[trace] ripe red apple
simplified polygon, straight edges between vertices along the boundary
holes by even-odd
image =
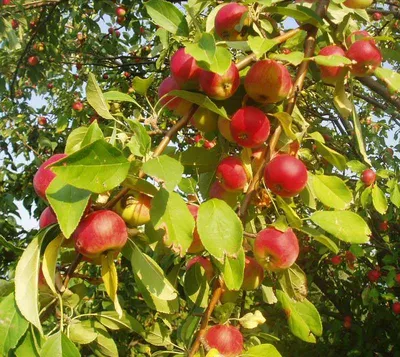
[[[39,57],[37,56],[30,56],[27,61],[29,66],[33,67],[37,65],[39,62]]]
[[[202,70],[197,64],[195,59],[190,55],[185,52],[185,48],[181,48],[175,52],[171,58],[170,63],[171,76],[175,79],[176,83],[183,89],[199,89],[199,77]]]
[[[119,25],[123,25],[126,20],[126,17],[124,16],[121,16],[117,17],[117,22]],[[119,32],[118,30],[117,32]],[[118,35],[117,37],[119,37]]]
[[[66,157],[66,154],[56,154],[52,156],[40,166],[33,179],[33,186],[37,195],[43,199],[43,200],[47,201],[45,193],[48,187],[52,181],[57,175],[47,168],[50,165]]]
[[[373,16],[373,20],[377,21],[381,20],[383,16],[382,13],[378,12],[374,12],[376,13],[373,13],[372,18]]]
[[[105,75],[104,73],[102,77],[105,81],[106,80],[110,77],[109,76],[106,72]]]
[[[376,174],[374,170],[370,169],[367,169],[363,171],[361,175],[361,180],[366,186],[370,186],[374,183],[376,178]]]
[[[11,0],[3,0],[2,3],[2,5],[10,5],[11,4]]]
[[[269,227],[259,232],[254,242],[254,255],[257,260],[266,270],[273,271],[277,271],[289,268],[296,260],[299,254],[299,245],[297,237],[290,228],[283,232],[273,227]]]
[[[72,236],[75,242],[75,247],[78,253],[92,259],[100,256],[100,255],[109,251],[120,251],[127,241],[128,237],[127,229],[125,223],[121,217],[114,212],[109,210],[100,210],[89,214],[80,222],[76,230]]]
[[[241,289],[248,291],[254,290],[258,288],[261,284],[264,278],[264,269],[254,258],[246,256],[245,258],[245,262],[244,277]]]
[[[187,263],[186,269],[188,270],[195,264],[200,264],[203,268],[205,271],[205,275],[208,281],[211,281],[214,276],[214,269],[212,264],[210,260],[207,258],[201,256],[198,256],[191,258]]]
[[[190,204],[189,203],[188,208],[194,219],[196,223],[195,224],[195,228],[193,234],[193,241],[189,248],[187,252],[191,254],[197,254],[201,252],[205,249],[201,241],[197,228],[197,218],[199,207],[195,205]]]
[[[233,116],[230,123],[231,134],[236,143],[244,147],[252,148],[257,147],[264,143],[269,136],[270,130],[270,123],[268,117],[259,108],[248,106],[238,110]]]
[[[354,9],[365,9],[369,7],[373,2],[373,0],[346,0],[343,4],[347,7]]]
[[[114,209],[117,214],[120,215],[125,222],[129,227],[136,227],[148,223],[150,219],[151,197],[144,194],[133,195],[133,193],[129,193],[117,202]]]
[[[228,156],[220,161],[216,171],[216,177],[223,188],[228,191],[242,191],[245,187],[248,181],[248,174],[241,159],[235,156]]]
[[[236,205],[238,196],[237,192],[231,192],[224,189],[218,181],[215,181],[211,186],[210,188],[209,195],[210,198],[215,198],[220,199],[224,201],[233,208]]]
[[[83,68],[83,64],[81,63],[77,63],[76,66],[76,68],[78,71],[82,69]]]
[[[215,113],[205,108],[201,107],[196,110],[190,121],[193,126],[199,130],[203,132],[209,132],[217,130],[217,126],[218,124],[217,122],[218,114]]]
[[[392,306],[392,310],[395,315],[396,315],[400,314],[400,302],[394,302]]]
[[[372,282],[377,282],[381,276],[381,275],[380,271],[373,269],[375,270],[370,270],[367,275],[367,276],[371,283]]]
[[[240,79],[239,72],[237,68],[233,62],[228,70],[222,75],[213,72],[202,70],[199,77],[200,86],[206,95],[215,100],[224,100],[229,98],[235,93],[238,88],[240,84]]]
[[[368,41],[373,44],[375,44],[375,41],[367,31],[363,30],[359,30],[352,33],[347,37],[345,42],[346,42],[347,47],[350,47],[354,42],[368,38],[370,38]]]
[[[218,129],[220,133],[224,138],[230,142],[235,142],[234,138],[232,136],[230,126],[230,120],[227,119],[221,116],[219,116],[218,121]]]
[[[115,29],[111,27],[109,29],[108,27],[108,32],[111,36],[115,31]]]
[[[180,90],[181,88],[177,83],[173,77],[166,77],[160,85],[158,91],[158,95],[160,99],[160,103],[175,113],[179,115],[185,115],[190,109],[193,104],[181,98],[169,96],[163,96],[174,90]]]
[[[11,25],[14,30],[18,28],[19,26],[19,21],[15,19],[12,19],[11,21]]]
[[[39,116],[37,120],[39,125],[44,126],[47,124],[47,120],[46,117],[43,116]]]
[[[121,7],[117,7],[116,10],[116,16],[121,17],[125,16],[127,12],[125,8],[120,6]]]
[[[48,83],[47,86],[47,88],[51,90],[52,89],[54,88],[54,84],[52,83]]]
[[[326,83],[331,84],[335,84],[338,77],[343,69],[343,67],[335,66],[324,66],[320,65],[319,67],[321,72],[321,79]],[[331,46],[324,47],[319,53],[320,56],[329,56],[334,55],[345,56],[345,52],[344,51],[341,47],[334,45],[329,45]]]
[[[379,65],[380,67],[382,60],[382,56],[380,51],[377,46],[369,41],[364,40],[360,40],[353,43],[346,52],[346,56],[353,61],[357,63],[352,65],[350,70],[353,75],[358,76],[368,76],[372,74]]]
[[[396,280],[397,284],[400,284],[400,273],[397,273],[395,277],[395,282]]]
[[[244,349],[243,342],[243,336],[239,330],[235,327],[230,325],[214,325],[208,329],[204,337],[204,344],[207,350],[213,348],[217,349],[219,353],[225,357],[237,357],[241,355]]]
[[[346,316],[344,316],[344,320],[343,325],[346,329],[350,329],[352,324],[352,317],[348,315]]]
[[[389,226],[388,227],[388,223],[385,219],[385,221],[382,221],[379,225],[379,230],[383,232],[386,232],[387,231]]]
[[[280,102],[288,97],[292,89],[292,79],[289,72],[285,66],[273,60],[262,60],[255,63],[250,69],[245,77],[244,86],[247,93],[252,99],[259,103],[267,104]]]
[[[331,262],[333,265],[337,265],[341,264],[342,260],[341,256],[335,255],[337,256],[335,256],[331,258]]]
[[[215,31],[218,36],[223,40],[228,41],[239,41],[246,40],[247,36],[248,29],[251,21],[248,17],[244,20],[242,28],[240,32],[236,29],[240,26],[243,15],[248,12],[248,7],[234,2],[232,2],[224,6],[220,9],[216,15],[214,22]]]
[[[46,227],[52,224],[58,223],[57,217],[56,216],[52,208],[50,207],[46,207],[44,211],[41,214],[39,221],[39,228],[41,229]]]
[[[74,110],[78,112],[81,112],[83,110],[84,106],[82,102],[78,101],[77,101],[73,103],[72,108]]]
[[[299,159],[287,154],[277,156],[266,165],[264,173],[264,180],[267,187],[274,193],[283,197],[294,197],[303,190],[307,183],[308,175],[306,167]]]
[[[210,141],[204,138],[201,134],[197,134],[194,139],[195,144],[200,143],[204,148],[208,149],[212,149],[216,144],[216,140]]]

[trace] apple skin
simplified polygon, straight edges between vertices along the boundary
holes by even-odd
[[[195,228],[193,234],[193,241],[189,248],[187,252],[191,254],[197,254],[201,253],[205,249],[201,241],[197,228],[197,218],[199,207],[195,205],[190,204],[189,203],[188,208],[193,217],[195,221]]]
[[[323,81],[324,82],[330,84],[335,84],[337,79],[342,71],[343,71],[343,67],[335,66],[336,67],[330,66],[324,66],[320,65],[319,67],[321,72],[321,77]],[[345,51],[340,47],[335,45],[331,45],[331,46],[324,47],[319,53],[320,56],[327,56],[334,55],[345,56]]]
[[[400,284],[400,273],[397,273],[395,277],[395,282],[396,280],[397,284]]]
[[[382,221],[379,225],[379,230],[383,232],[386,232],[387,231],[389,226],[388,227],[388,223],[385,219],[385,221]]]
[[[213,348],[217,349],[219,353],[225,357],[237,357],[241,355],[244,349],[243,342],[243,336],[240,331],[236,327],[229,325],[214,325],[208,329],[204,337],[204,343],[207,349]]]
[[[192,258],[187,262],[186,270],[188,270],[195,264],[199,264],[202,266],[205,271],[205,275],[207,279],[208,282],[210,282],[214,276],[214,269],[212,264],[210,260],[207,258],[201,256],[197,256]]]
[[[10,5],[11,4],[11,0],[3,0],[2,3],[2,5]]]
[[[248,181],[248,175],[242,161],[239,157],[233,156],[228,156],[220,161],[216,171],[216,177],[223,188],[228,191],[242,191],[246,185]]]
[[[14,30],[18,28],[19,26],[19,21],[15,19],[12,19],[11,22],[11,26]]]
[[[342,4],[345,5],[347,7],[354,9],[365,9],[372,5],[373,1],[374,0],[347,0]]]
[[[38,118],[38,124],[42,126],[45,126],[47,124],[47,120],[46,117],[42,116],[41,116],[39,117]]]
[[[116,16],[119,17],[124,17],[126,14],[127,13],[125,8],[123,7],[117,7],[116,10]]]
[[[235,142],[234,138],[232,136],[230,126],[230,120],[227,119],[221,116],[219,116],[218,119],[218,129],[220,133],[224,138],[230,142]]]
[[[355,42],[366,38],[370,38],[369,42],[373,44],[376,44],[375,40],[374,40],[368,32],[364,30],[358,30],[360,31],[355,31],[350,34],[346,39],[345,42],[347,47],[349,47]]]
[[[346,56],[353,61],[358,63],[352,65],[350,70],[353,75],[361,77],[366,76],[372,75],[376,68],[380,66],[382,61],[382,55],[380,51],[376,45],[371,43],[370,41],[361,40],[353,43],[346,52]]]
[[[251,67],[246,76],[244,82],[244,86],[247,93],[254,101],[264,104],[268,104],[280,102],[288,97],[293,87],[292,79],[289,72],[285,66],[273,60],[262,60],[257,62]]]
[[[128,227],[133,228],[148,223],[150,219],[151,197],[144,194],[140,194],[136,197],[131,193],[126,195],[120,200],[116,204],[114,209],[117,214],[124,220]]]
[[[269,271],[278,271],[286,269],[293,265],[299,254],[299,245],[297,237],[290,228],[283,232],[272,227],[269,227],[259,232],[254,242],[254,247],[253,249],[256,260],[260,263],[263,268]]]
[[[81,112],[83,110],[84,106],[82,102],[78,101],[77,101],[73,103],[72,108],[74,111]]]
[[[53,224],[58,223],[58,222],[57,218],[52,208],[50,207],[46,207],[44,211],[41,214],[39,221],[39,228],[42,229],[48,226]]]
[[[361,175],[361,180],[366,186],[370,186],[375,183],[376,178],[376,174],[374,170],[370,169],[367,169],[363,171]]]
[[[392,310],[395,315],[399,315],[400,313],[400,302],[394,302],[392,306]]]
[[[39,57],[37,56],[30,56],[27,61],[29,66],[33,67],[37,65],[39,62]]]
[[[348,315],[346,316],[344,316],[344,320],[343,325],[346,329],[350,329],[352,324],[352,317]]]
[[[217,130],[218,124],[217,120],[218,116],[219,115],[205,108],[201,107],[196,110],[190,121],[195,128],[203,132],[209,132]]]
[[[337,255],[335,256],[330,259],[332,264],[336,266],[337,265],[341,264],[342,260],[343,259],[339,256]]]
[[[236,143],[244,147],[251,148],[257,147],[264,143],[268,138],[270,133],[270,123],[268,117],[259,108],[248,106],[238,110],[232,117],[230,124],[230,128],[232,136]]]
[[[216,34],[223,40],[228,41],[241,41],[247,39],[247,30],[251,22],[250,18],[246,18],[243,24],[242,31],[240,32],[235,29],[236,26],[240,26],[241,21],[242,17],[248,10],[247,6],[242,5],[232,2],[222,7],[218,12],[215,17],[214,24]]]
[[[74,239],[76,251],[87,257],[92,259],[100,256],[100,255],[109,251],[120,251],[126,243],[128,238],[128,233],[125,223],[121,217],[113,211],[107,210],[100,210],[89,214],[80,222],[72,237]]]
[[[195,59],[190,55],[185,52],[185,48],[181,48],[173,54],[170,61],[170,65],[171,75],[175,80],[178,85],[183,89],[199,89],[199,77],[202,71],[202,70],[197,64]]]
[[[381,20],[383,16],[382,13],[378,12],[374,12],[372,16],[373,20],[377,21]]]
[[[246,256],[245,259],[244,277],[243,282],[241,288],[246,291],[251,291],[257,289],[261,284],[264,278],[264,269],[254,258]]]
[[[221,75],[213,72],[202,70],[200,74],[199,80],[200,86],[204,93],[211,98],[215,100],[224,100],[230,98],[237,90],[240,84],[240,79],[239,72],[237,68],[233,62],[228,70],[223,74]]]
[[[192,103],[178,97],[166,96],[163,98],[161,98],[165,95],[174,90],[180,90],[181,88],[177,83],[174,78],[170,77],[166,77],[160,85],[158,91],[158,95],[160,99],[160,103],[165,106],[176,114],[179,115],[184,115],[191,109]]]
[[[371,283],[372,282],[376,282],[380,279],[381,275],[381,273],[377,270],[373,269],[375,270],[370,270],[367,275],[367,276]]]
[[[56,154],[52,156],[40,166],[33,179],[33,184],[36,194],[44,200],[47,201],[45,193],[48,187],[52,181],[56,176],[56,174],[46,167],[66,157],[66,154]]]
[[[264,173],[264,180],[267,187],[274,193],[282,197],[294,197],[303,190],[307,183],[308,177],[307,169],[301,160],[287,154],[283,154],[277,156],[266,165]]]

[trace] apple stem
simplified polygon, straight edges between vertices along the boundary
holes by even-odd
[[[81,261],[83,257],[83,255],[79,253],[78,253],[69,268],[66,274],[60,293],[64,293],[68,286],[68,284],[73,275],[74,272],[77,267]]]

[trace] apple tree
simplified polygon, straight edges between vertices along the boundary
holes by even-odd
[[[233,2],[201,0],[164,0],[134,1],[0,0],[0,145],[1,149],[0,288],[0,356],[305,356],[310,355],[383,356],[400,354],[400,231],[399,142],[400,124],[400,43],[400,5],[397,1],[347,0],[268,0]],[[38,221],[34,228],[20,221],[24,210]]]

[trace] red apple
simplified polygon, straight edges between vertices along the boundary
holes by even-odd
[[[119,25],[123,25],[126,20],[126,17],[124,16],[121,16],[117,17],[117,22]],[[117,31],[118,33],[120,32],[118,31]],[[119,36],[120,35],[116,36],[119,37]]]
[[[191,109],[192,103],[178,97],[164,96],[174,90],[180,90],[181,88],[177,83],[173,77],[166,77],[160,85],[158,91],[158,95],[160,99],[160,103],[164,106],[171,110],[175,113],[179,115],[185,115]]]
[[[370,169],[367,169],[363,171],[361,175],[361,180],[366,186],[370,186],[374,183],[376,178],[376,174],[374,170]]]
[[[400,284],[400,273],[397,273],[395,277],[395,282],[396,280],[397,284]]]
[[[48,83],[47,86],[47,88],[51,90],[52,89],[54,88],[54,84],[52,83]]]
[[[270,131],[270,123],[268,117],[259,108],[248,106],[238,110],[233,116],[230,123],[231,134],[236,143],[244,147],[252,148],[257,147],[264,143],[268,139]]]
[[[354,42],[368,38],[370,39],[368,40],[371,44],[375,44],[375,41],[367,31],[363,30],[359,30],[352,33],[347,37],[345,42],[346,42],[347,47],[350,47]]]
[[[382,13],[378,12],[374,12],[376,13],[373,13],[372,18],[373,16],[373,20],[377,21],[381,20],[383,16]]]
[[[224,189],[218,181],[215,181],[211,186],[210,188],[209,195],[210,198],[216,198],[224,201],[233,208],[236,205],[238,196],[237,192],[231,192]]]
[[[379,225],[379,230],[383,232],[386,232],[387,231],[389,226],[388,227],[388,223],[385,219],[385,221],[382,221]]]
[[[350,59],[356,63],[351,66],[351,73],[356,76],[368,76],[372,74],[379,65],[380,67],[382,60],[382,56],[380,51],[377,46],[369,41],[364,40],[360,40],[353,43],[346,52],[346,56]]]
[[[205,275],[208,281],[211,281],[214,276],[214,269],[212,264],[210,260],[207,258],[201,256],[198,256],[191,258],[187,263],[186,269],[188,270],[195,264],[200,264],[203,268],[205,271]]]
[[[52,224],[58,223],[57,217],[56,216],[52,208],[50,207],[46,207],[44,211],[42,213],[39,220],[39,228],[41,229],[46,227]]]
[[[30,56],[27,61],[29,66],[33,67],[37,65],[39,62],[39,57],[37,56]]]
[[[78,71],[82,69],[83,68],[83,64],[81,63],[77,63],[76,66],[76,68]]]
[[[262,60],[255,63],[250,69],[245,77],[244,86],[247,93],[252,99],[259,103],[267,104],[280,102],[288,97],[292,89],[292,79],[289,72],[285,66],[273,60]]]
[[[179,50],[175,52],[171,58],[170,63],[171,76],[175,79],[176,83],[183,89],[199,89],[199,77],[202,70],[197,64],[195,59],[190,55],[186,53],[184,48],[180,48]]]
[[[392,306],[392,310],[396,316],[397,315],[400,314],[400,302],[394,302]]]
[[[238,157],[233,156],[229,156],[223,159],[222,159],[217,168],[216,173],[216,177],[223,188],[228,191],[242,191],[245,187],[248,181],[248,174],[243,164],[242,160]]]
[[[106,80],[110,77],[109,76],[106,72],[105,75],[104,73],[102,77],[105,81]]]
[[[282,51],[282,53],[286,55],[291,53],[291,50],[287,48],[283,48]]]
[[[243,282],[241,288],[246,291],[256,290],[261,284],[264,278],[264,269],[254,258],[246,256],[245,258],[245,262],[244,277]]]
[[[3,0],[2,3],[4,5],[10,5],[11,4],[11,0]]]
[[[350,329],[352,324],[352,317],[348,315],[346,316],[344,316],[344,320],[343,325],[346,329]]]
[[[224,138],[230,142],[235,142],[234,138],[232,136],[230,126],[230,120],[227,119],[221,116],[219,116],[218,121],[218,129],[220,133]]]
[[[18,28],[19,26],[19,21],[15,19],[12,19],[11,21],[11,25],[14,30]]]
[[[50,165],[66,157],[66,154],[55,154],[46,161],[40,166],[33,179],[33,186],[38,196],[42,198],[43,200],[47,201],[45,193],[48,187],[52,181],[57,175],[47,168]]]
[[[203,90],[206,95],[215,100],[223,100],[227,99],[233,95],[239,87],[240,83],[239,71],[238,70],[234,63],[232,63],[228,70],[222,75],[213,72],[202,70],[199,79],[201,89]]]
[[[354,9],[365,9],[369,7],[373,2],[373,0],[346,0],[343,4],[347,7]]]
[[[335,255],[337,256],[335,256],[331,258],[331,262],[333,265],[337,265],[341,264],[342,260],[341,256]]]
[[[194,139],[195,144],[200,143],[204,148],[208,149],[212,149],[216,144],[215,140],[211,141],[208,140],[204,138],[201,134],[197,134]]]
[[[277,156],[266,165],[264,173],[264,180],[267,187],[274,193],[283,197],[294,197],[303,190],[307,183],[308,175],[305,165],[298,159],[287,154]]]
[[[324,82],[330,84],[335,84],[338,77],[343,69],[343,67],[335,66],[324,66],[320,65],[319,67],[321,72],[321,77],[323,81]],[[320,56],[329,56],[334,55],[345,56],[345,54],[344,50],[340,47],[335,45],[331,45],[331,46],[324,47],[319,53]]]
[[[109,251],[120,251],[127,241],[128,237],[127,229],[125,223],[121,217],[114,212],[109,210],[100,210],[89,214],[80,222],[76,230],[72,236],[75,242],[75,247],[78,253],[92,259],[100,256],[100,255]]]
[[[117,7],[116,10],[116,16],[121,17],[125,16],[127,12],[125,8],[120,6],[121,7]]]
[[[367,275],[367,276],[371,283],[372,282],[376,282],[380,279],[381,275],[380,271],[373,269],[375,270],[370,270]]]
[[[205,249],[201,241],[197,228],[197,224],[196,222],[195,224],[195,228],[193,234],[193,241],[189,248],[187,252],[191,254],[197,254],[201,252]],[[199,207],[195,205],[190,204],[189,203],[188,208],[194,219],[197,223],[197,219],[198,211]]]
[[[38,124],[42,126],[45,126],[47,123],[47,118],[43,116],[39,116],[37,122],[38,120]]]
[[[272,227],[269,227],[259,232],[254,242],[254,255],[258,262],[268,271],[278,271],[286,269],[293,265],[299,254],[299,245],[297,237],[290,228],[283,232]]]
[[[248,11],[248,7],[234,2],[232,2],[222,7],[217,13],[215,17],[214,24],[216,34],[223,40],[228,41],[237,41],[246,40],[247,36],[248,29],[250,24],[250,20],[248,17],[244,20],[242,28],[240,32],[237,30],[241,23],[243,15],[245,15]]]
[[[120,215],[125,222],[129,227],[136,227],[148,223],[150,219],[151,197],[144,194],[133,195],[133,193],[129,193],[117,202],[114,209],[117,214]]]
[[[224,357],[237,357],[241,355],[244,349],[243,342],[243,336],[239,330],[235,327],[230,325],[214,325],[208,329],[204,337],[204,344],[207,350],[214,348]]]
[[[73,103],[72,108],[74,110],[78,112],[81,112],[83,110],[84,106],[82,102],[78,101],[77,101]]]

